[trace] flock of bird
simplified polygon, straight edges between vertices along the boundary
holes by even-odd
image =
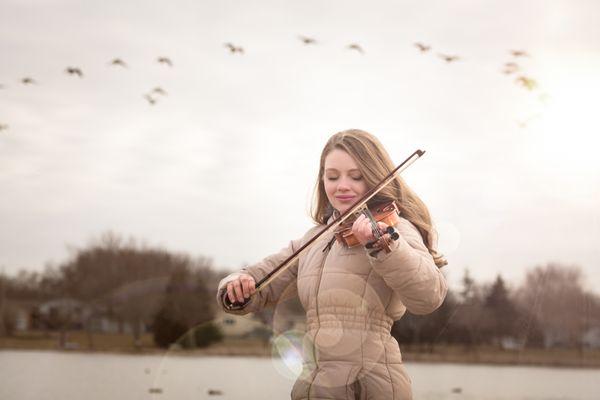
[[[516,76],[514,82],[524,88],[531,91],[538,87],[537,81],[523,74],[521,65],[515,61],[520,58],[529,57],[528,53],[522,50],[509,50],[512,59],[504,64],[501,71],[503,74]],[[157,86],[148,92],[142,95],[149,105],[155,105],[159,97],[167,96],[167,92],[162,88]],[[228,42],[223,45],[231,54],[238,54],[243,55],[245,51],[243,47]],[[81,68],[72,66],[67,66],[64,71],[65,73],[79,78],[83,78],[84,74]],[[463,58],[457,55],[451,55],[437,52],[437,56],[447,63],[453,63],[463,59]],[[120,68],[128,68],[128,64],[122,58],[114,58],[107,64],[111,67]],[[417,41],[414,45],[420,53],[425,53],[432,52],[432,46]],[[315,38],[304,36],[298,36],[299,40],[306,46],[316,45],[319,43]],[[366,53],[363,47],[356,43],[351,43],[346,46],[347,50],[354,51],[362,55]],[[173,67],[173,63],[169,57],[161,56],[156,58],[156,62],[169,68]],[[33,78],[28,76],[21,79],[20,83],[24,85],[36,85],[39,83]],[[0,132],[9,129],[9,125],[5,123],[0,123]],[[6,85],[0,84],[0,89],[5,89]]]
[[[533,79],[521,73],[515,79],[515,83],[529,90],[537,89],[538,85],[537,82]],[[516,61],[512,60],[505,63],[504,64],[501,72],[507,75],[517,74],[517,73],[522,71],[521,66]],[[449,63],[461,60],[461,57],[454,55],[450,55],[439,53],[437,55],[445,61]],[[522,50],[509,50],[509,53],[514,59],[526,57],[530,57],[528,53]],[[431,46],[418,42],[414,44],[423,54],[431,50]]]

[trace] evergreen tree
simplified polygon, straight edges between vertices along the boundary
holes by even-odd
[[[485,336],[493,343],[498,344],[501,339],[507,337],[515,335],[515,324],[519,316],[517,309],[510,298],[508,290],[501,275],[498,275],[495,281],[490,288],[484,300],[484,310],[485,320],[483,321]]]
[[[184,347],[195,347],[199,345],[206,345],[206,339],[204,335],[208,336],[208,341],[216,341],[222,338],[214,329],[208,327],[208,323],[214,319],[213,300],[211,295],[206,286],[206,278],[201,271],[192,271],[188,268],[180,268],[174,271],[167,286],[163,302],[154,319],[153,328],[155,343],[161,347],[167,347],[171,344],[177,342]],[[192,333],[195,327],[199,328],[200,334]],[[198,338],[201,343],[196,343]]]

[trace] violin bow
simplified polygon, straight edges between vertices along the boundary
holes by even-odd
[[[393,180],[397,174],[402,172],[426,152],[422,150],[417,150],[395,168],[375,186],[368,191],[347,210],[334,220],[327,224],[325,228],[315,235],[279,265],[257,282],[255,287],[256,291],[255,294],[261,291],[282,273],[287,270],[302,253],[310,248],[322,235],[335,229],[361,208],[383,188]],[[231,304],[230,309],[241,309],[249,300],[243,303],[235,303]]]

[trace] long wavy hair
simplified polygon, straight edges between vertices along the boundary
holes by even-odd
[[[317,224],[325,224],[334,212],[325,192],[323,176],[325,159],[332,150],[339,149],[348,153],[356,162],[369,191],[395,168],[387,152],[377,138],[367,132],[356,129],[351,129],[336,133],[328,140],[321,153],[319,169],[311,212],[311,216]],[[420,233],[423,241],[438,267],[442,267],[447,264],[445,257],[437,251],[437,233],[433,227],[430,214],[425,204],[408,186],[398,175],[387,186],[382,189],[369,201],[369,205],[395,201],[400,211],[400,215],[412,223]]]

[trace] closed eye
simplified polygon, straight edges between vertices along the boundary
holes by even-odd
[[[363,177],[361,176],[357,176],[359,177],[350,177],[355,181],[359,181],[363,180]],[[327,177],[325,178],[329,181],[335,181],[340,177]]]

